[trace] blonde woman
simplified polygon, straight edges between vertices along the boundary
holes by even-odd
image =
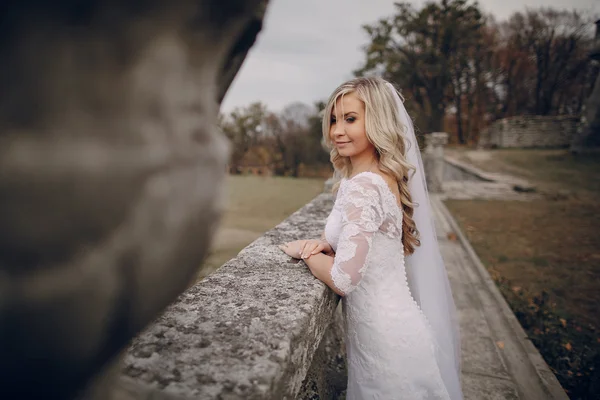
[[[331,150],[331,161],[341,181],[336,188],[336,200],[321,240],[301,240],[284,244],[280,248],[292,257],[304,259],[313,275],[341,296],[346,324],[346,342],[348,361],[348,382],[347,399],[446,399],[461,400],[459,339],[454,307],[447,276],[435,235],[420,155],[411,121],[398,93],[390,83],[378,78],[358,78],[343,84],[335,90],[328,101],[323,120],[323,135]]]

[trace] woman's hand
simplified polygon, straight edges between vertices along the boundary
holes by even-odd
[[[279,245],[279,248],[283,251],[289,256],[298,259],[300,259],[302,255],[302,250],[304,246],[305,240],[297,240],[299,241],[294,241],[286,243]]]
[[[279,246],[280,249],[290,256],[297,259],[306,259],[313,255],[323,252],[327,255],[333,255],[333,251],[330,245],[326,241],[322,240],[299,240],[297,241],[289,242]]]
[[[313,255],[320,253],[324,253],[331,256],[333,255],[333,251],[331,247],[327,241],[323,240],[306,240],[303,248],[301,258],[306,259]]]

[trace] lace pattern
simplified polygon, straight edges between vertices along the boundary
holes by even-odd
[[[381,176],[371,173],[363,173],[341,183],[335,204],[325,229],[326,238],[337,253],[331,273],[334,285],[344,293],[343,305],[346,327],[346,340],[349,374],[347,399],[450,399],[441,378],[434,354],[435,349],[430,326],[411,294],[407,282],[401,238],[402,212],[397,203],[396,198]]]
[[[385,218],[385,214],[381,200],[381,186],[374,184],[369,177],[358,177],[347,182],[340,190],[339,196],[342,224],[339,237],[337,253],[331,273],[333,282],[338,289],[346,294],[354,290],[360,281],[367,268],[366,260],[370,251],[373,234],[379,230]]]

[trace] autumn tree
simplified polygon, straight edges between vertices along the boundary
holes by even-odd
[[[475,111],[481,104],[486,80],[485,62],[488,58],[490,50],[485,45],[484,39],[485,33],[485,21],[477,7],[468,7],[464,9],[459,8],[456,15],[458,27],[454,28],[457,36],[454,51],[449,55],[450,86],[452,102],[454,110],[458,140],[463,144],[468,142],[472,134],[474,123],[477,118]]]
[[[408,101],[407,107],[416,120],[416,125],[427,132],[445,128],[455,134],[460,143],[473,142],[482,128],[496,119],[522,114],[551,115],[563,114],[578,115],[591,91],[599,67],[588,60],[588,52],[592,43],[593,27],[591,16],[586,17],[575,11],[560,11],[548,8],[531,9],[513,14],[506,22],[496,22],[492,16],[483,16],[477,4],[465,0],[443,0],[439,2],[427,2],[419,9],[408,3],[396,3],[396,14],[364,27],[370,40],[365,49],[366,59],[356,75],[379,75],[398,84]]]
[[[270,112],[264,104],[257,102],[245,107],[238,107],[228,114],[221,114],[219,118],[219,127],[229,139],[231,148],[230,172],[237,173],[244,162],[250,162],[257,165],[263,165],[271,167],[276,175],[284,175],[299,176],[301,165],[313,167],[322,167],[329,164],[329,155],[322,146],[321,119],[320,112],[324,107],[323,103],[319,102],[312,106],[297,102],[287,105],[280,113]]]
[[[499,50],[503,55],[496,67],[502,72],[504,91],[502,109],[504,116],[526,113],[538,115],[575,114],[581,112],[581,107],[591,88],[595,67],[590,61],[587,54],[592,40],[592,24],[590,19],[575,11],[560,11],[549,8],[540,8],[515,13],[500,27],[502,44]]]
[[[237,171],[241,161],[251,147],[259,141],[265,133],[265,119],[268,112],[266,106],[259,102],[255,102],[246,107],[234,109],[229,115],[220,115],[219,120],[219,126],[222,131],[228,138],[231,146],[230,167],[231,172]]]
[[[396,3],[396,14],[375,24],[364,27],[370,38],[370,43],[366,48],[366,60],[364,66],[355,72],[359,75],[380,74],[386,78],[399,84],[405,94],[412,100],[410,105],[416,107],[418,125],[429,131],[437,131],[443,129],[443,121],[448,107],[451,103],[457,108],[457,112],[462,112],[461,99],[473,90],[473,75],[479,73],[478,66],[473,61],[472,45],[480,39],[480,31],[485,22],[477,4],[464,0],[442,0],[440,3],[428,2],[420,9],[415,9],[411,3]],[[469,68],[469,73],[463,70]]]
[[[277,115],[271,115],[267,121],[268,130],[273,133],[273,142],[276,150],[280,156],[279,161],[276,165],[276,174],[298,176],[300,165],[319,166],[328,163],[329,157],[321,145],[321,131],[319,111],[319,102],[313,108],[305,104],[296,102],[287,106]]]

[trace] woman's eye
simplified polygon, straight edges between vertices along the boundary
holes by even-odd
[[[355,121],[356,120],[355,117],[348,117],[346,120],[346,122],[351,123]]]
[[[336,123],[336,119],[335,118],[331,118],[330,123],[331,124],[335,124]]]

